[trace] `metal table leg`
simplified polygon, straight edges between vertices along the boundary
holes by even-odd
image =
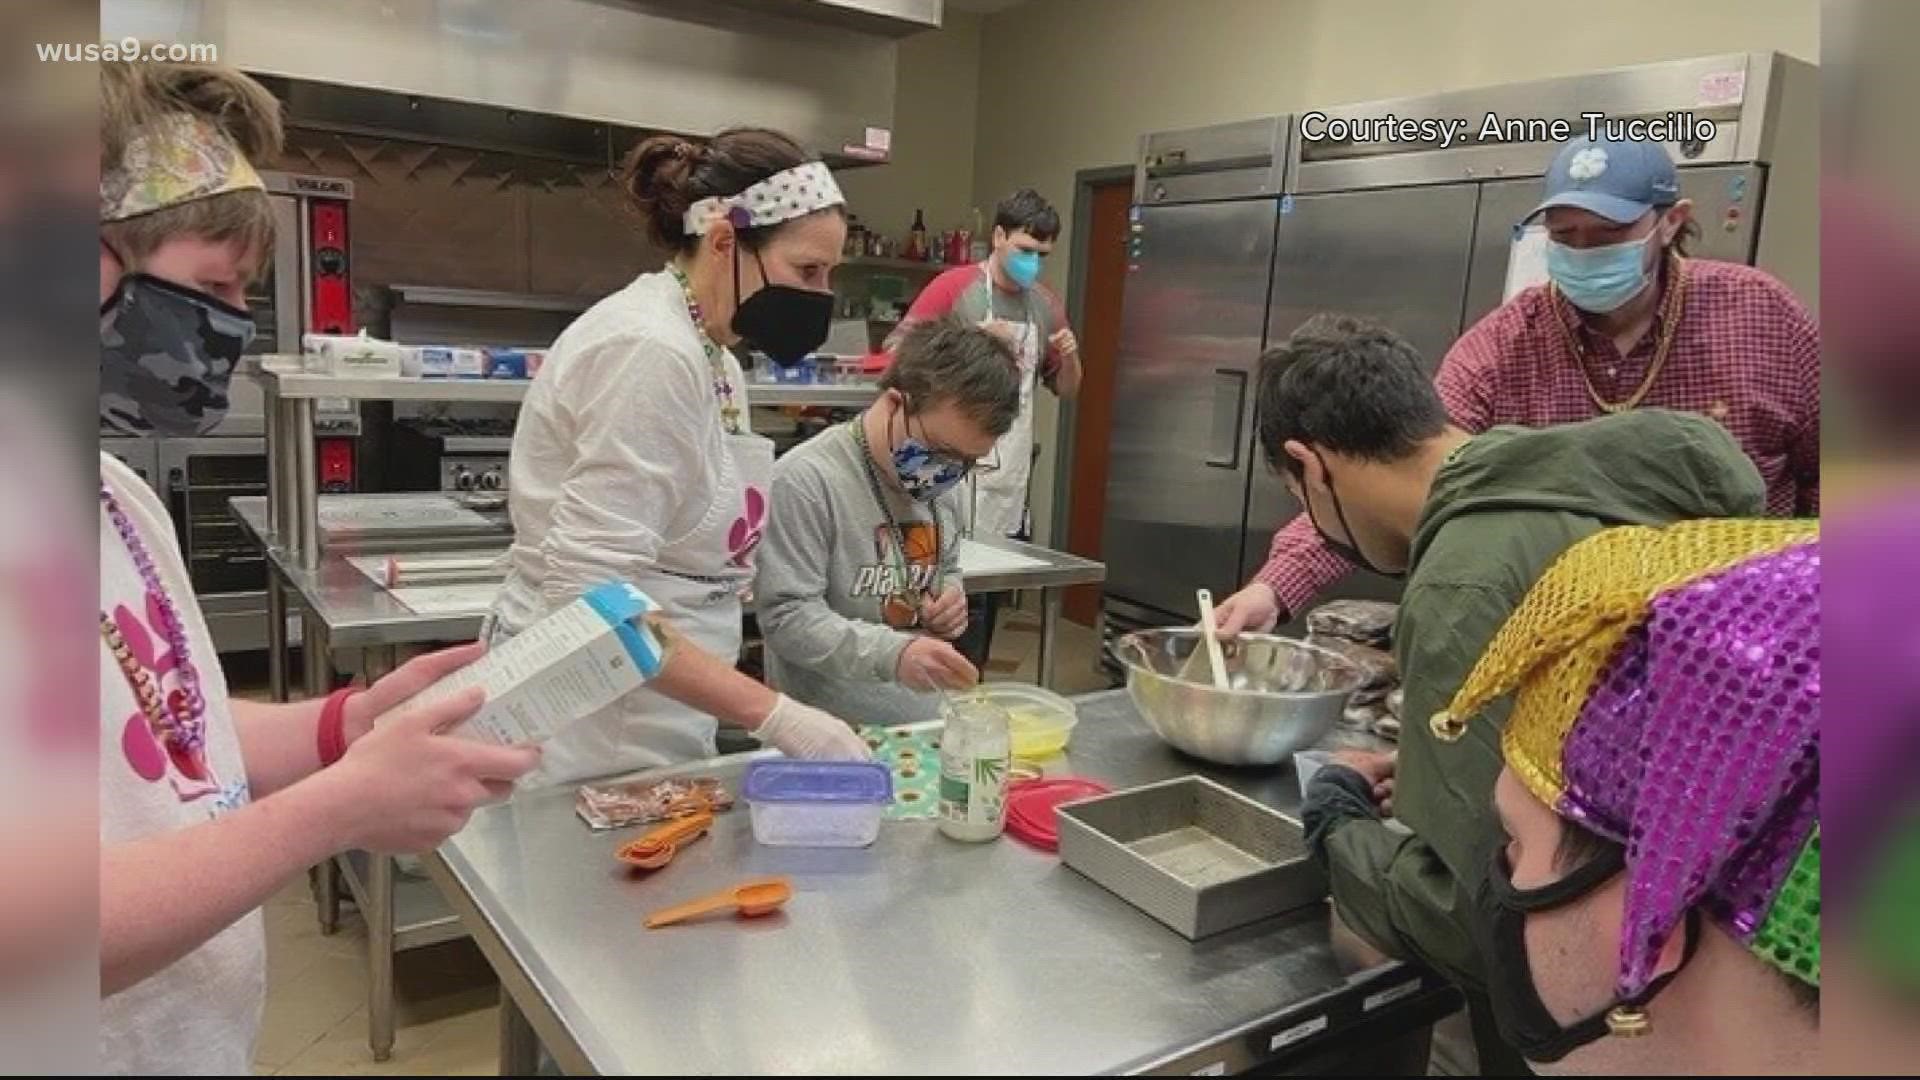
[[[327,639],[322,622],[309,612],[303,615],[302,645],[304,658],[302,677],[304,696],[310,700],[322,697],[330,692],[332,675]],[[331,857],[312,870],[310,877],[315,897],[320,932],[329,937],[338,931],[342,885],[339,868]],[[271,571],[269,575],[269,640],[273,641],[277,627],[281,648],[275,652],[280,658],[280,678],[285,682],[290,650],[287,646],[285,627],[285,591]],[[279,596],[279,612],[275,611],[274,597]]]
[[[504,985],[500,991],[499,1022],[499,1075],[522,1077],[535,1075],[539,1068],[540,1047],[536,1033]]]
[[[368,861],[369,869],[367,887],[369,908],[364,913],[368,927],[369,971],[369,1044],[376,1063],[390,1060],[395,1040],[394,992],[394,888],[395,862],[390,856],[374,854]]]
[[[375,1062],[385,1062],[390,1059],[395,1041],[394,968],[395,950],[394,903],[395,860],[388,856],[369,852],[367,890],[369,909],[363,913],[368,926],[369,986],[369,1043]],[[395,652],[392,648],[370,649],[362,651],[361,660],[365,680],[370,685],[392,669]]]
[[[274,701],[283,703],[289,700],[289,685],[288,670],[290,647],[287,631],[287,610],[285,586],[269,560],[267,587],[268,655],[270,691]]]
[[[1038,682],[1043,688],[1052,689],[1055,683],[1055,670],[1057,658],[1057,631],[1062,609],[1062,591],[1056,588],[1041,588],[1042,611],[1038,658]]]
[[[289,402],[287,437],[292,451],[293,483],[293,542],[282,544],[298,554],[302,566],[310,570],[319,568],[322,547],[318,519],[318,474],[315,438],[316,402],[308,397]]]

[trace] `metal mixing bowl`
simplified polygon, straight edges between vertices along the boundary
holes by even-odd
[[[1273,765],[1318,742],[1331,731],[1364,678],[1361,671],[1334,652],[1298,640],[1270,635],[1249,634],[1222,643],[1230,689],[1216,689],[1200,631],[1189,628],[1146,630],[1125,635],[1115,646],[1116,658],[1127,668],[1130,697],[1151,728],[1170,745],[1192,756],[1224,765]]]

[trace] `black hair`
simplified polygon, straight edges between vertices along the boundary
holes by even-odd
[[[1562,873],[1568,873],[1614,854],[1621,850],[1621,844],[1602,837],[1574,821],[1563,817],[1561,834],[1555,853],[1555,868]]]
[[[649,237],[660,246],[682,254],[696,246],[699,238],[686,232],[683,217],[694,202],[710,197],[735,195],[775,174],[818,159],[785,134],[771,129],[742,127],[725,130],[702,143],[672,134],[647,137],[628,154],[618,174],[618,181],[645,222]],[[736,234],[749,250],[758,250],[780,225],[740,228]]]
[[[1060,218],[1053,206],[1034,189],[1022,188],[1000,201],[995,210],[995,225],[1010,234],[1017,231],[1025,231],[1037,241],[1052,241],[1060,232]]]
[[[1267,351],[1260,360],[1257,378],[1257,425],[1260,442],[1272,468],[1287,468],[1296,479],[1302,475],[1302,465],[1283,452],[1284,442],[1295,440],[1371,461],[1394,462],[1410,456],[1422,442],[1445,432],[1450,419],[1419,353],[1407,341],[1382,324],[1350,315],[1320,314],[1305,321],[1285,342]]]
[[[991,332],[949,315],[913,325],[899,342],[894,359],[879,383],[881,390],[900,389],[917,414],[949,401],[996,439],[1011,429],[1020,409],[1020,379],[1017,359],[1007,344]]]

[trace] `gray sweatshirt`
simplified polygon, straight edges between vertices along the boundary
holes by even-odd
[[[774,466],[768,518],[757,554],[756,602],[759,626],[765,640],[769,681],[776,689],[856,725],[888,725],[934,719],[939,715],[939,695],[908,690],[895,682],[899,655],[918,632],[888,626],[881,615],[884,599],[899,591],[900,561],[849,424],[825,431],[782,457]],[[882,474],[881,490],[907,541],[909,571],[920,590],[931,597],[940,588],[961,583],[958,554],[967,506],[964,483],[927,505],[912,501]]]

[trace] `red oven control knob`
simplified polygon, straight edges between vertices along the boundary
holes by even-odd
[[[310,203],[309,226],[312,247],[310,291],[313,332],[326,334],[352,334],[356,329],[353,315],[347,215],[347,203],[339,200],[315,199]]]
[[[351,492],[354,487],[354,445],[351,439],[320,439],[318,444],[319,489],[324,492],[335,493]]]

